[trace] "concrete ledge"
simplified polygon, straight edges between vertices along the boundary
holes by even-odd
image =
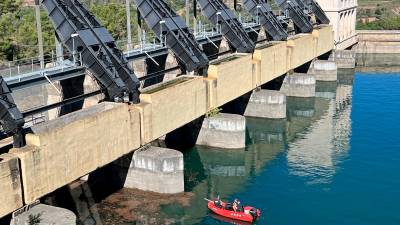
[[[18,159],[15,155],[9,154],[2,154],[0,157],[0,193],[1,197],[0,204],[0,218],[7,215],[11,213],[17,209],[23,206],[22,193],[22,188],[21,184],[20,171]]]
[[[253,77],[252,54],[238,54],[238,53],[219,59],[215,60],[211,62],[208,71],[208,79],[216,79],[214,90],[210,90],[211,94],[215,91],[215,97],[214,101],[210,104],[212,109],[220,106],[252,90],[256,87],[255,82]]]
[[[33,127],[34,134],[29,134],[26,136],[27,146],[20,149],[13,149],[12,152],[20,158],[23,182],[24,200],[27,205],[42,196],[55,190],[94,170],[111,162],[135,149],[140,148],[140,120],[138,110],[129,110],[128,104],[107,103],[103,103],[98,105],[60,117],[44,124]]]
[[[136,188],[147,191],[151,191],[159,193],[179,193],[184,191],[184,182],[183,167],[184,169],[183,155],[181,152],[171,149],[156,147],[152,146],[147,149],[135,152],[129,166],[128,172],[125,181],[124,187],[131,188]]]
[[[245,148],[245,134],[246,128],[245,121],[245,117],[240,115],[220,113],[210,118],[205,118],[202,125],[196,144],[214,147],[232,149]]]
[[[284,93],[278,91],[268,90],[259,90],[254,92],[253,92],[250,98],[245,111],[244,115],[246,116],[263,118],[278,119],[286,118],[286,97]]]
[[[316,80],[319,81],[336,81],[338,72],[337,65],[335,61],[331,60],[317,60],[312,63],[312,64],[308,72],[309,75],[314,75]]]
[[[296,73],[291,75],[287,75],[284,80],[281,89],[281,91],[287,95],[285,96],[296,97],[315,97],[315,93],[316,83],[315,77],[312,75]]]

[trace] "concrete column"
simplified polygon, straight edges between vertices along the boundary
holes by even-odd
[[[286,118],[286,95],[279,91],[267,90],[260,90],[252,93],[246,108],[244,115],[251,117],[267,118],[274,119],[281,119]]]
[[[220,53],[230,50],[230,47],[227,40],[223,37],[221,43],[219,47],[219,53]],[[220,56],[218,57],[222,57],[224,56]]]
[[[197,139],[196,144],[214,147],[232,149],[237,149],[245,147],[245,127],[246,129],[245,117],[240,115],[220,113],[212,117],[205,118],[202,124],[202,126]]]
[[[132,42],[131,27],[131,20],[130,16],[131,18],[130,7],[130,0],[126,0],[126,12],[127,28],[127,49],[130,50],[131,50],[132,46]]]
[[[315,97],[315,93],[316,81],[314,76],[312,75],[297,73],[295,73],[291,75],[287,75],[284,80],[281,89],[281,91],[287,95],[285,96],[296,97]]]
[[[126,177],[124,187],[129,188],[136,188],[141,190],[170,194],[184,192],[183,155],[181,152],[171,149],[151,146],[146,149],[135,151],[131,160],[129,157],[120,159],[115,163],[122,168],[128,169],[127,173],[122,173]]]
[[[185,3],[186,20],[186,23],[189,28],[190,26],[190,1],[188,0],[186,0]]]
[[[319,81],[336,81],[337,79],[337,65],[335,61],[331,60],[317,60],[312,63],[310,68],[308,72],[309,75],[314,75],[316,80]]]
[[[29,224],[30,217],[37,216],[40,221],[38,225],[50,224],[63,225],[73,225],[77,224],[75,215],[72,211],[65,209],[48,205],[43,204],[39,204],[34,206],[28,210],[18,215],[12,220],[10,224]]]
[[[351,69],[355,68],[356,61],[354,53],[354,51],[350,50],[335,50],[331,55],[328,60],[332,60],[336,61],[338,70],[339,69]]]
[[[63,57],[64,53],[63,55],[63,48],[62,44],[58,41],[57,37],[55,37],[56,53],[56,59],[57,59],[56,61],[60,63],[64,60]]]

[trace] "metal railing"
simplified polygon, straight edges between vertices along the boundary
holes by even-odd
[[[6,62],[6,65],[0,65],[0,76],[4,77],[4,78],[22,75],[23,74],[39,72],[49,68],[59,67],[57,68],[62,69],[73,66],[74,65],[63,59],[72,58],[71,54],[68,54],[58,57],[52,54],[50,55],[46,55],[44,61],[45,68],[42,67],[40,62],[39,57],[29,58]],[[79,57],[78,58],[77,62],[80,62]]]

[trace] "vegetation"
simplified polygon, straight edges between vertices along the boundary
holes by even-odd
[[[358,2],[359,4],[357,16],[359,21],[357,25],[357,29],[368,30],[398,30],[400,27],[400,18],[399,20],[400,12],[400,0],[389,0],[385,1],[373,0],[359,0]],[[363,18],[371,18],[376,21],[362,23],[360,20]]]
[[[37,213],[39,214],[31,215],[33,214],[29,215],[28,220],[28,224],[31,225],[36,225],[40,224],[41,220],[41,213]]]
[[[214,109],[210,109],[205,115],[206,118],[209,118],[217,115],[223,110],[220,108],[212,108]]]
[[[364,23],[358,23],[357,25],[357,29],[360,30],[400,30],[400,17],[393,17],[389,18],[386,18],[372,22],[367,23],[363,24]]]
[[[0,3],[0,53],[0,61],[9,61],[38,56],[38,44],[36,28],[35,12],[33,7],[23,7],[20,0],[2,0]],[[88,5],[91,12],[95,14],[105,27],[109,30],[116,40],[126,39],[126,12],[125,5],[117,1],[106,4],[99,4],[95,1],[90,1]],[[53,27],[45,11],[41,10],[42,27],[44,43],[44,52],[49,55],[55,48],[55,36]],[[135,38],[137,33],[136,28],[136,10],[132,7],[131,15],[132,27],[132,37]]]

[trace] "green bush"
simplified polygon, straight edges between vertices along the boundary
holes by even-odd
[[[364,24],[360,23],[357,24],[357,29],[360,30],[399,30],[400,28],[400,17],[390,17],[392,18],[387,18],[380,20]]]

